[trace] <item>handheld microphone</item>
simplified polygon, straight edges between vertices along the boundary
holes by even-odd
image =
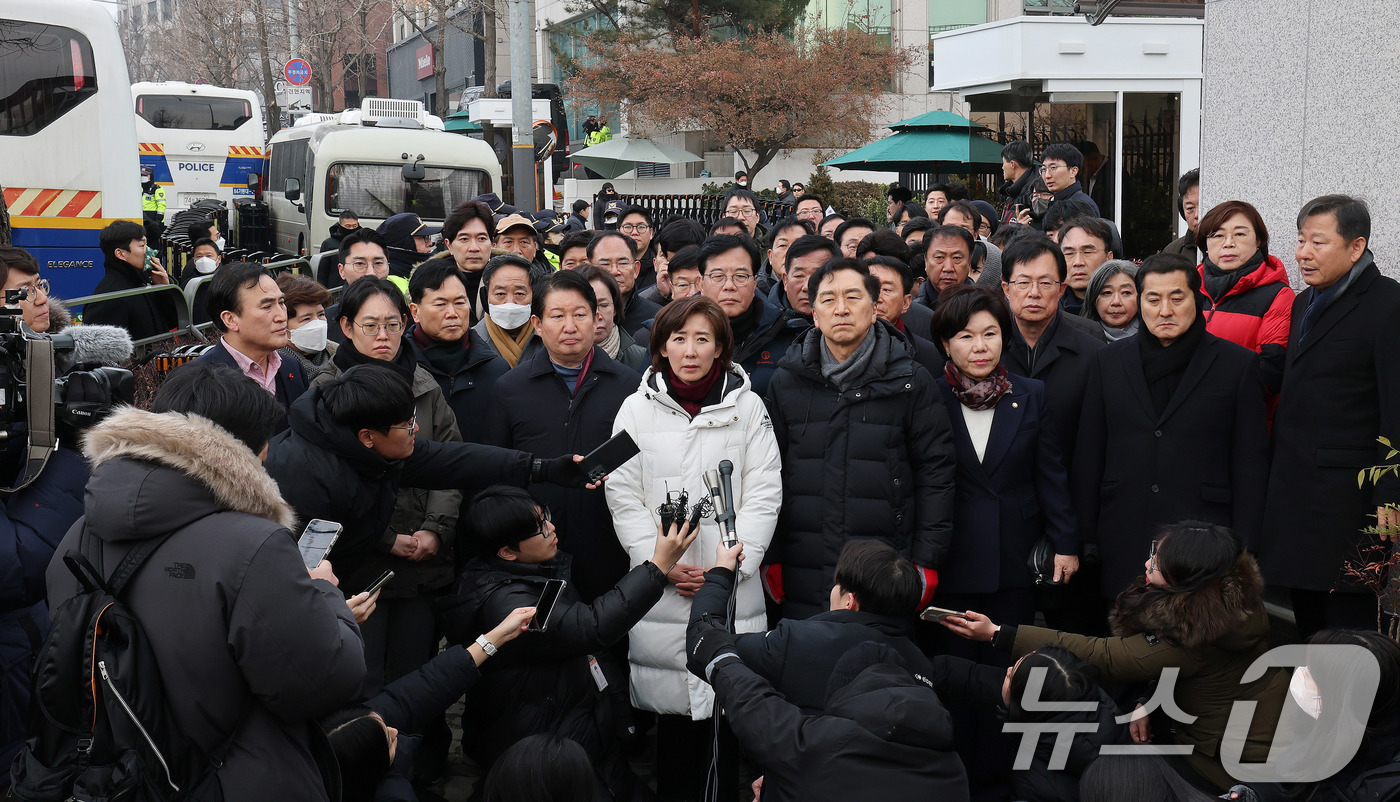
[[[725,541],[727,546],[732,547],[737,544],[737,535],[735,526],[736,516],[734,499],[731,480],[733,469],[733,463],[727,459],[720,461],[718,470],[724,506],[722,514],[717,514],[717,520],[722,521],[726,536]]]
[[[716,469],[706,470],[703,477],[712,501],[716,522],[720,530],[721,538],[729,545],[730,537],[727,525],[728,509],[722,487],[720,474]]]

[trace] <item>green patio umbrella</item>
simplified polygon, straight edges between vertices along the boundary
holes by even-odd
[[[930,173],[958,172],[967,168],[1000,166],[1001,145],[976,133],[984,127],[968,119],[947,111],[932,111],[888,126],[895,134],[828,161],[824,165],[840,169],[891,172]]]
[[[652,163],[665,164],[676,164],[699,161],[704,159],[683,149],[661,144],[642,138],[617,137],[611,140],[576,151],[569,156],[569,160],[581,164],[606,178],[615,178],[635,169],[640,165]]]

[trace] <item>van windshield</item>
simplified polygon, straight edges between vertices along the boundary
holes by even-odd
[[[345,210],[353,211],[361,217],[384,218],[407,212],[417,213],[423,219],[442,220],[450,210],[462,203],[491,190],[489,175],[484,171],[462,168],[425,167],[425,179],[415,182],[404,181],[400,164],[337,163],[329,168],[327,183],[327,211],[333,215]]]

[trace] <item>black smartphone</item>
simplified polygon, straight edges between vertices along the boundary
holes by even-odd
[[[325,558],[338,538],[343,528],[340,523],[319,519],[313,519],[308,524],[298,540],[298,546],[307,569],[313,569]]]
[[[362,592],[367,593],[371,595],[382,588],[396,576],[394,570],[387,570]]]
[[[626,430],[620,432],[585,456],[581,466],[592,482],[598,481],[628,461],[641,451]]]
[[[548,580],[542,593],[536,604],[536,611],[529,624],[529,631],[546,631],[550,615],[558,600],[562,591],[566,584],[566,580]]]

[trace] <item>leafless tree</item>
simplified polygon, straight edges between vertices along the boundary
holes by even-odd
[[[311,81],[319,111],[332,111],[334,92],[343,86],[348,77],[357,76],[357,92],[363,97],[366,90],[365,74],[369,71],[365,55],[374,52],[388,35],[392,16],[386,13],[375,13],[384,5],[376,0],[294,0],[297,5],[297,22],[299,38],[299,55],[311,64]]]
[[[480,79],[485,88],[484,97],[496,97],[498,24],[502,15],[509,15],[505,0],[394,0],[394,9],[432,46],[434,63],[436,103],[434,113],[444,118],[447,114],[445,46],[448,28],[455,28],[482,42],[484,54],[484,73]]]

